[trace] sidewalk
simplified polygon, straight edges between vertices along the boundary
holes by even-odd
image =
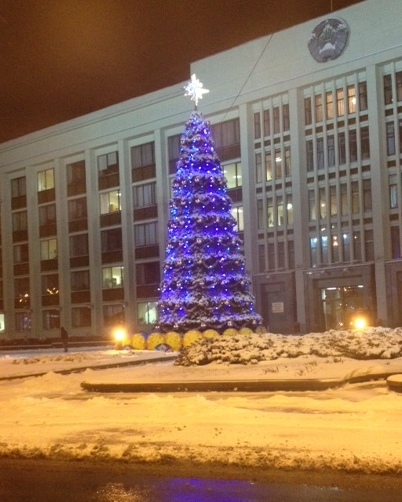
[[[395,392],[402,392],[402,378],[401,363],[393,367],[383,367],[373,368],[369,366],[348,374],[340,372],[330,375],[322,373],[312,378],[307,374],[296,377],[289,374],[279,379],[275,373],[255,374],[252,368],[245,374],[242,368],[232,366],[231,375],[226,377],[216,369],[207,375],[206,367],[193,367],[191,374],[185,375],[181,367],[170,368],[170,373],[160,373],[151,366],[155,363],[170,362],[176,360],[177,354],[154,351],[134,352],[127,357],[122,353],[102,357],[98,360],[63,360],[69,356],[55,355],[56,360],[44,366],[40,361],[36,364],[10,364],[2,371],[4,376],[0,376],[0,381],[39,377],[51,372],[63,375],[82,373],[88,369],[96,371],[87,378],[91,380],[81,382],[82,389],[90,392],[113,393],[123,392],[132,393],[216,392],[268,392],[291,391],[295,392],[312,391],[321,391],[337,388],[344,385],[374,381],[386,381],[389,389]],[[121,374],[111,375],[97,370],[103,370],[127,368],[142,365],[145,369],[136,374],[129,371],[122,379]]]
[[[264,379],[248,380],[244,379],[240,380],[206,380],[179,382],[181,381],[139,382],[132,382],[128,383],[116,382],[82,382],[81,387],[85,390],[92,392],[111,393],[123,392],[134,393],[156,393],[179,392],[245,392],[310,391],[321,391],[342,386],[346,384],[360,383],[378,380],[386,380],[389,389],[398,392],[402,392],[402,375],[397,375],[393,372],[382,373],[358,376],[349,378],[315,379],[302,378],[298,379]]]

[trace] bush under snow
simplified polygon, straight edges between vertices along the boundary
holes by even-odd
[[[187,366],[206,365],[213,362],[232,364],[256,364],[262,361],[274,360],[283,357],[293,358],[305,355],[315,355],[319,357],[346,357],[359,360],[380,359],[390,359],[402,357],[402,328],[393,329],[389,328],[375,327],[363,331],[355,330],[336,331],[332,330],[322,333],[312,333],[304,335],[258,334],[227,336],[203,339],[193,345],[183,348],[175,362],[176,365]]]

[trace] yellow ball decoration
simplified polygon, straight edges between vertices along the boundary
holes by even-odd
[[[164,335],[158,332],[154,332],[149,335],[147,339],[147,349],[150,350],[154,350],[156,346],[160,344],[165,342],[165,338]]]
[[[256,333],[259,334],[263,334],[267,333],[267,329],[266,328],[262,326],[258,326],[256,329]]]
[[[215,338],[220,336],[219,332],[213,329],[208,329],[202,333],[202,336],[205,338]]]
[[[165,343],[171,347],[171,349],[175,351],[179,351],[181,349],[182,345],[182,338],[177,332],[171,331],[165,334]]]
[[[145,336],[141,333],[136,333],[132,335],[131,339],[131,343],[130,343],[134,350],[144,350],[146,345]]]
[[[223,332],[223,336],[234,336],[238,334],[238,330],[234,328],[228,328]]]
[[[196,330],[190,330],[184,334],[183,341],[183,346],[185,347],[193,344],[197,342],[201,339],[202,335],[200,331]]]
[[[253,334],[253,330],[249,328],[245,327],[243,327],[239,330],[239,334],[244,335],[248,335]]]

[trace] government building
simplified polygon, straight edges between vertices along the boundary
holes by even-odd
[[[193,63],[189,69],[210,90],[199,103],[198,109],[208,121],[228,184],[228,189],[256,304],[267,328],[274,333],[308,333],[348,327],[355,313],[363,311],[373,324],[391,327],[402,326],[402,0],[366,0],[352,6],[266,36]],[[107,337],[114,326],[124,325],[129,332],[151,332],[157,320],[157,304],[165,249],[170,196],[183,128],[193,109],[193,103],[183,95],[186,81],[7,142],[0,145],[1,250],[0,271],[0,339],[45,339],[58,337],[61,324],[76,337]]]

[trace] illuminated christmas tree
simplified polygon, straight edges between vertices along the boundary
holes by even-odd
[[[168,239],[161,286],[161,297],[158,305],[159,311],[159,329],[163,332],[174,330],[183,333],[192,329],[204,330],[214,329],[221,333],[228,327],[239,329],[243,327],[254,329],[261,324],[261,318],[254,310],[254,299],[250,291],[250,280],[245,274],[245,260],[240,251],[241,242],[236,231],[236,221],[231,213],[231,200],[227,193],[226,179],[217,156],[208,123],[197,110],[198,99],[207,91],[193,74],[192,80],[185,89],[195,102],[195,110],[187,122],[181,138],[180,157],[177,163],[177,171],[173,183],[173,194],[170,204],[170,219],[168,225]]]

